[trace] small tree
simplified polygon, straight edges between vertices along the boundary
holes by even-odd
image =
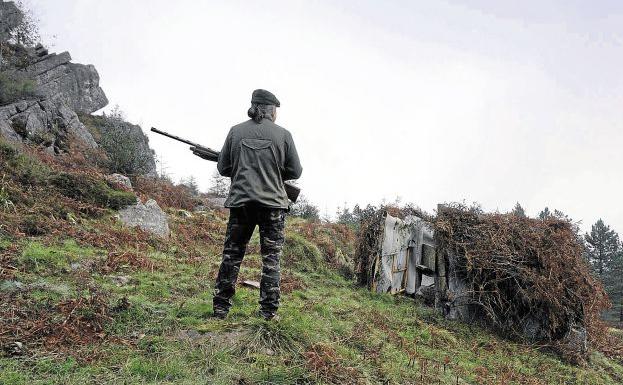
[[[301,195],[295,204],[293,204],[290,210],[290,215],[302,218],[313,221],[320,221],[320,211],[317,206],[313,205],[304,195]]]
[[[585,239],[587,243],[589,261],[598,275],[603,279],[604,275],[607,274],[610,269],[612,261],[620,250],[620,244],[618,234],[602,221],[600,218],[593,226],[592,224],[591,232],[585,235]]]
[[[337,223],[349,225],[355,225],[357,221],[354,215],[351,211],[347,206],[345,203],[343,208],[338,208],[336,215],[337,221]]]
[[[539,219],[544,220],[551,218],[553,215],[547,206],[538,214]]]
[[[619,322],[623,322],[623,251],[618,234],[607,225],[600,219],[592,226],[590,234],[585,235],[588,259],[595,272],[603,282],[606,291],[614,304],[614,309],[618,309]]]
[[[22,0],[17,0],[16,5],[23,15],[21,22],[18,26],[10,31],[9,32],[12,41],[17,44],[24,46],[33,46],[41,40],[39,25],[39,19],[34,14],[32,10],[27,7]]]
[[[213,174],[210,188],[209,189],[208,194],[214,197],[221,198],[225,198],[228,196],[230,187],[230,179],[223,176],[218,173],[216,170]]]
[[[200,193],[198,185],[196,180],[194,176],[190,176],[181,180],[180,184],[186,187],[193,196],[198,196]]]
[[[521,203],[517,202],[512,211],[512,215],[525,218],[526,216],[525,210],[523,208],[520,204]]]

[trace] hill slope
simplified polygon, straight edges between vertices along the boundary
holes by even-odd
[[[185,189],[160,180],[135,180],[136,192],[121,191],[103,181],[105,177],[96,170],[75,169],[75,162],[1,144],[0,187],[0,343],[3,353],[0,362],[0,384],[82,384],[86,383],[167,384],[406,384],[434,383],[451,384],[618,384],[623,382],[623,365],[596,352],[587,368],[575,367],[533,347],[505,341],[479,328],[445,320],[408,298],[374,294],[352,284],[347,266],[353,253],[354,236],[347,227],[312,223],[289,217],[283,261],[283,303],[280,322],[264,322],[256,315],[258,291],[240,286],[234,300],[236,304],[226,321],[210,319],[212,288],[218,266],[226,222],[226,212],[211,209],[191,214],[183,210],[195,203]],[[161,239],[139,230],[123,227],[116,218],[116,209],[132,202],[135,193],[144,198],[152,194],[170,215],[171,239]],[[257,233],[252,240],[239,279],[259,279],[261,265]]]

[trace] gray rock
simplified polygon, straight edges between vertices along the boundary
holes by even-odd
[[[58,108],[58,113],[62,120],[62,121],[66,128],[68,134],[79,140],[90,148],[96,148],[97,145],[92,135],[80,121],[76,113],[66,105],[61,102]]]
[[[35,48],[35,52],[38,57],[44,57],[48,55],[49,54],[48,49],[47,49],[40,43],[38,43]]]
[[[8,2],[0,1],[0,38],[3,42],[7,40],[8,36],[8,32],[16,27],[20,24],[23,19],[23,15],[13,2]]]
[[[60,151],[68,148],[70,140],[77,140],[88,148],[96,148],[97,145],[92,135],[80,121],[76,113],[61,101],[55,102],[31,100],[27,101],[20,101],[0,108],[0,135],[14,142],[26,141],[44,145],[47,147],[54,146]]]
[[[47,100],[51,100],[55,102],[61,102],[76,113],[89,114],[101,109],[109,103],[104,91],[99,87],[99,75],[94,66],[71,63],[71,55],[67,52],[59,54],[51,54],[43,57],[26,68],[26,72],[35,79],[37,86],[37,94]]]
[[[176,336],[178,340],[194,342],[205,340],[205,337],[200,333],[197,330],[191,329],[187,330],[180,330],[177,334]]]
[[[193,212],[197,213],[202,212],[208,211],[210,209],[205,205],[199,205],[193,208]]]
[[[0,136],[6,139],[11,142],[21,142],[21,138],[19,134],[17,134],[13,128],[11,126],[9,121],[7,120],[0,119]]]
[[[71,295],[72,291],[71,287],[67,284],[63,283],[54,283],[43,280],[41,280],[31,284],[27,286],[32,289],[36,289],[51,292],[60,295],[64,297],[68,297]]]
[[[131,279],[131,277],[129,276],[112,276],[111,279],[119,286],[124,286],[130,283]]]
[[[18,341],[14,341],[7,344],[7,345],[3,346],[3,349],[6,355],[10,357],[13,356],[20,356],[24,354],[24,348],[23,343]]]
[[[120,211],[119,214],[120,221],[126,225],[132,227],[137,227],[161,237],[167,237],[170,235],[170,231],[168,223],[168,218],[166,214],[158,205],[156,201],[150,199],[144,204],[140,202],[133,206],[128,207]]]
[[[192,218],[193,216],[194,215],[190,212],[186,210],[181,209],[177,211],[177,213],[180,217],[187,218]]]
[[[83,267],[84,266],[80,263],[76,262],[70,264],[70,267],[72,271],[77,271],[82,269]]]
[[[207,205],[212,208],[224,208],[226,198],[216,197],[208,197],[206,200]]]
[[[110,183],[115,186],[118,186],[129,190],[133,190],[133,187],[130,179],[126,176],[121,174],[116,173],[111,175],[106,176],[106,180]]]
[[[563,343],[570,351],[575,352],[578,356],[583,357],[588,353],[588,336],[586,328],[581,326],[573,325],[563,339]]]

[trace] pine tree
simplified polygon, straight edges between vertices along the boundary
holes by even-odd
[[[585,234],[585,239],[587,243],[589,260],[595,272],[602,278],[608,271],[610,263],[619,251],[620,249],[620,244],[618,234],[604,223],[602,219],[600,219],[592,226],[590,234]]]
[[[194,176],[192,176],[182,179],[181,184],[181,185],[186,186],[191,194],[197,197],[200,193],[199,189],[198,184]]]
[[[357,224],[356,218],[350,210],[345,203],[343,208],[338,208],[336,215],[337,219],[337,223],[349,225],[354,226]]]
[[[588,260],[592,267],[603,283],[607,293],[614,304],[614,308],[618,310],[620,321],[623,321],[623,251],[618,234],[607,225],[600,219],[592,226],[590,234],[585,234]]]
[[[291,216],[298,217],[313,221],[320,221],[320,210],[303,195],[300,195],[296,203],[291,206],[290,213]]]
[[[548,207],[545,207],[539,214],[539,219],[544,220],[552,217],[553,216],[551,212]]]
[[[511,214],[518,217],[526,217],[526,215],[525,211],[518,201],[512,210]]]
[[[208,194],[214,197],[219,198],[225,198],[229,195],[230,181],[228,178],[221,176],[216,170],[212,177],[211,185],[208,191]]]

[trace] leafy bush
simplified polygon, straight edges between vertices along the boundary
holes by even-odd
[[[299,198],[296,203],[292,205],[289,214],[292,216],[314,221],[320,220],[319,210],[317,206],[308,201],[306,197],[302,195]]]
[[[36,83],[32,80],[18,73],[0,72],[0,105],[9,104],[22,99],[36,97]]]
[[[109,115],[101,116],[94,116],[88,115],[79,117],[94,137],[96,141],[106,153],[107,159],[100,165],[107,169],[111,173],[118,173],[129,176],[145,175],[154,171],[155,164],[153,158],[153,153],[146,142],[146,138],[139,127],[126,122],[122,113],[119,109],[115,109]]]
[[[25,234],[29,236],[41,236],[47,234],[51,231],[50,219],[44,216],[35,214],[31,214],[24,217],[20,224],[20,230]]]

